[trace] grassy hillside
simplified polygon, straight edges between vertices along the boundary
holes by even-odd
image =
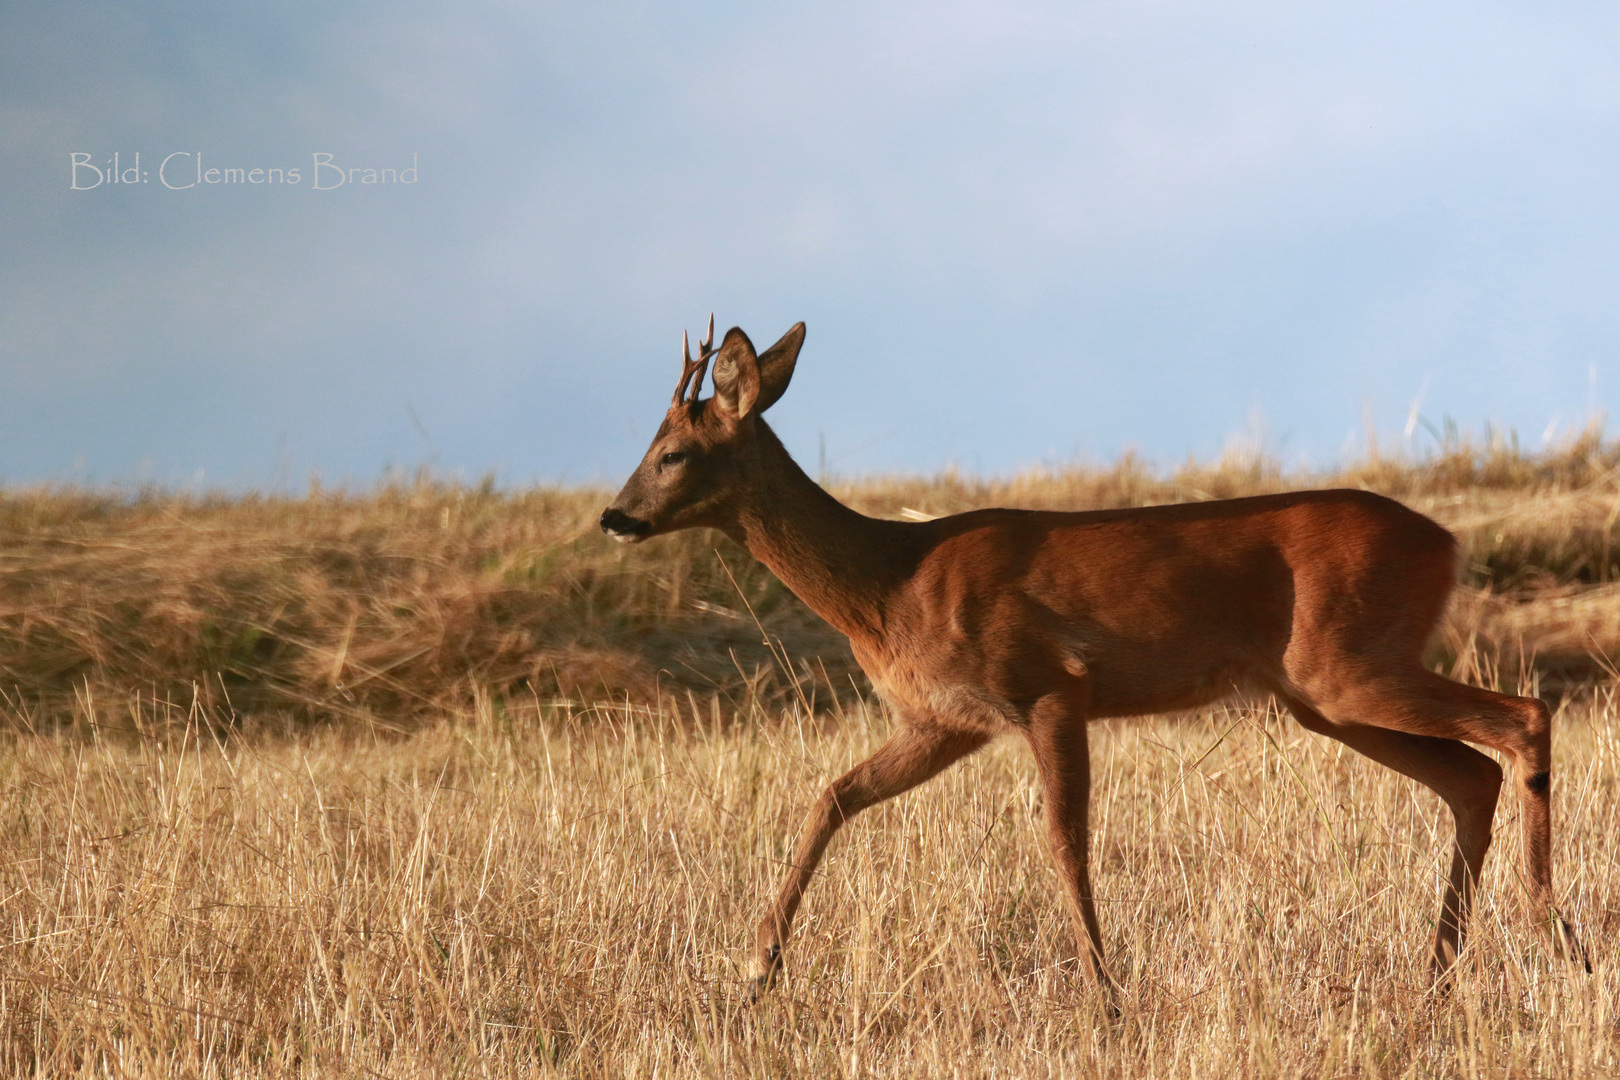
[[[475,691],[576,702],[717,695],[731,707],[801,701],[820,707],[857,696],[865,686],[842,641],[743,552],[717,533],[684,533],[628,550],[604,539],[593,523],[610,492],[543,488],[507,493],[421,478],[361,493],[312,490],[303,497],[195,497],[56,489],[14,489],[0,493],[0,689],[19,707],[60,715],[77,697],[142,695],[228,710],[336,717],[364,714],[391,724],[470,701]],[[1286,474],[1263,460],[1233,460],[1157,474],[1130,457],[1110,467],[1045,470],[1008,478],[880,478],[832,484],[839,497],[872,515],[938,515],[991,505],[1070,509],[1133,506],[1321,486],[1365,487],[1398,497],[1454,529],[1467,554],[1466,582],[1435,654],[1437,664],[1473,666],[1486,682],[1534,674],[1548,690],[1603,676],[1620,647],[1620,446],[1590,438],[1545,456],[1462,446],[1422,463],[1372,459],[1331,477]]]

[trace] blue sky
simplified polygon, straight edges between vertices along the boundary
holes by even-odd
[[[1258,436],[1285,462],[1325,466],[1362,450],[1367,416],[1386,442],[1400,443],[1414,401],[1430,421],[1516,429],[1528,446],[1620,401],[1620,12],[1613,4],[1225,3],[408,4],[110,4],[9,1],[0,12],[0,470],[4,480],[150,481],[232,487],[371,481],[389,466],[533,480],[618,482],[640,456],[678,375],[678,336],[713,312],[766,345],[799,318],[810,327],[794,386],[770,416],[793,450],[844,474],[960,468],[987,473],[1137,452],[1164,466]],[[166,155],[202,153],[206,167],[301,169],[301,183],[162,186],[156,168]],[[315,153],[347,168],[417,168],[417,182],[312,189]],[[72,190],[74,152],[98,165],[116,152],[126,171],[138,151],[147,182]]]

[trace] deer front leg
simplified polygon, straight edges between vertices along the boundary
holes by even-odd
[[[1089,874],[1089,823],[1090,763],[1084,706],[1066,694],[1055,694],[1038,700],[1025,732],[1034,754],[1043,790],[1049,845],[1069,903],[1078,950],[1086,971],[1112,1003],[1117,990],[1104,962],[1102,941]]]
[[[768,987],[782,967],[782,949],[809,881],[835,832],[858,812],[900,794],[925,781],[990,741],[987,734],[908,724],[902,727],[874,754],[838,779],[822,793],[801,827],[791,863],[775,903],[759,925],[754,977],[756,992]]]

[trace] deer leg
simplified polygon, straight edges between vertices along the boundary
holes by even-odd
[[[1112,999],[1115,985],[1106,967],[1089,872],[1089,826],[1090,762],[1084,710],[1059,694],[1039,700],[1025,730],[1035,758],[1043,790],[1049,846],[1067,897],[1079,954],[1091,978]]]
[[[987,743],[990,737],[985,733],[948,730],[930,726],[907,725],[900,728],[880,749],[834,782],[822,793],[801,827],[790,867],[775,903],[758,926],[755,981],[757,989],[766,989],[782,966],[781,953],[806,887],[833,836],[846,821],[865,809],[911,789]]]
[[[1551,718],[1547,707],[1538,699],[1509,696],[1458,683],[1422,669],[1405,677],[1367,680],[1327,709],[1325,702],[1319,703],[1331,717],[1341,712],[1377,727],[1423,736],[1465,740],[1492,748],[1508,757],[1513,764],[1524,832],[1525,882],[1529,907],[1537,925],[1561,955],[1590,972],[1590,962],[1571,925],[1559,914],[1551,882],[1550,855]]]
[[[1458,741],[1365,726],[1333,723],[1298,699],[1283,698],[1302,726],[1311,731],[1337,740],[1377,762],[1436,791],[1452,812],[1455,828],[1455,847],[1434,943],[1432,969],[1436,983],[1441,983],[1461,950],[1476,888],[1491,839],[1492,822],[1502,779],[1502,769],[1492,759]]]
[[[1545,704],[1537,699],[1490,694],[1503,708],[1522,717],[1522,731],[1502,749],[1513,757],[1515,779],[1521,810],[1527,901],[1536,924],[1565,959],[1582,966],[1587,974],[1591,973],[1590,959],[1573,929],[1559,911],[1551,880],[1551,715]]]

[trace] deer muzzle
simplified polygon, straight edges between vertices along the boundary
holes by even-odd
[[[602,531],[616,540],[625,543],[641,542],[651,534],[651,523],[635,518],[614,507],[608,507],[602,514],[599,521]]]

